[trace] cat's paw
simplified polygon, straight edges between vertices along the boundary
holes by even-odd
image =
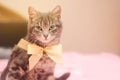
[[[70,73],[68,72],[64,74],[60,77],[54,80],[67,80],[67,79],[70,75]]]

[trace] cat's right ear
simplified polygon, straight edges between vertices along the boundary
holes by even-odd
[[[28,9],[29,19],[31,19],[32,20],[35,16],[37,13],[37,12],[34,8],[30,6]]]
[[[58,4],[52,11],[52,14],[58,19],[62,18],[61,17],[61,8]]]

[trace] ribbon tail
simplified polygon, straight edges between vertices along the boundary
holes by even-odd
[[[59,45],[50,47],[47,47],[45,51],[46,51],[48,56],[54,61],[57,63],[63,63],[63,59],[61,53],[62,55],[62,45],[60,43]]]
[[[33,69],[34,67],[39,61],[43,54],[41,53],[43,53],[43,49],[42,48],[37,46],[33,44],[29,44],[31,45],[28,45],[28,54],[32,54],[29,59],[29,70]]]
[[[42,56],[42,54],[33,54],[29,59],[29,70],[33,69],[34,67],[39,61]]]
[[[54,53],[49,53],[47,54],[54,62],[58,63],[63,64],[63,60],[62,55]]]

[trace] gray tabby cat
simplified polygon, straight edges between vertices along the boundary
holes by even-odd
[[[56,78],[52,75],[54,75],[55,62],[48,57],[44,56],[45,54],[43,56],[39,61],[35,67],[30,71],[28,71],[29,63],[29,61],[28,60],[31,55],[26,53],[28,52],[27,51],[17,46],[16,45],[13,49],[12,55],[11,56],[8,62],[8,64],[7,66],[1,75],[1,80],[67,80],[68,76],[69,78],[70,73],[66,73],[60,77],[58,78]],[[44,48],[45,47],[49,45],[55,45],[59,44],[60,40],[61,33],[62,29],[62,25],[60,20],[61,14],[61,8],[60,6],[56,6],[51,12],[46,13],[42,13],[35,10],[35,9],[31,7],[30,6],[28,10],[29,16],[28,27],[28,31],[26,37],[24,39],[28,41]]]

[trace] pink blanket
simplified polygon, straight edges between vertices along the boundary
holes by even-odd
[[[56,77],[61,75],[66,72],[71,72],[71,75],[68,80],[120,80],[120,57],[116,55],[110,53],[106,53],[92,54],[82,54],[74,52],[67,52],[63,54],[64,61],[64,65],[57,65],[56,68],[55,75]],[[8,60],[0,60],[0,73],[6,65],[7,61]]]

